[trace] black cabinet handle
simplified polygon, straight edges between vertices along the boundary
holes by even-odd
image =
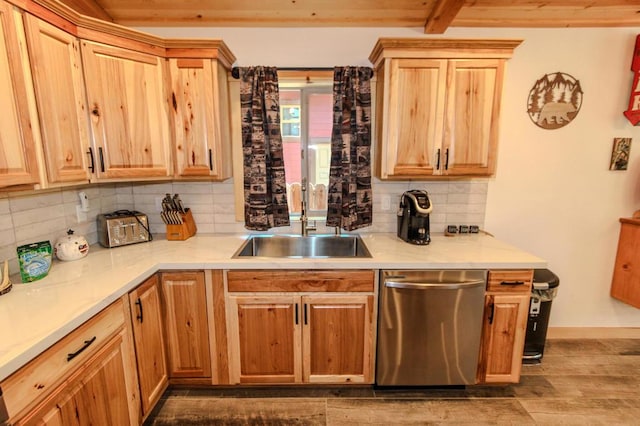
[[[99,157],[100,161],[101,169],[102,172],[105,172],[104,162],[103,151],[102,147],[99,147],[98,149],[99,153]]]
[[[212,153],[212,149],[210,149],[208,150],[209,158],[209,165],[210,171],[213,171],[213,162]]]
[[[516,286],[525,285],[525,282],[523,281],[503,281],[499,284],[505,286]]]
[[[88,150],[87,154],[89,155],[90,163],[89,170],[92,172],[90,173],[95,173],[95,163],[94,158],[93,151],[92,147],[89,147]]]
[[[490,305],[490,312],[488,320],[489,324],[492,324],[494,319],[495,309],[495,305],[496,304],[492,303]]]
[[[308,323],[307,306],[306,302],[304,305],[304,325],[307,325]]]
[[[71,360],[77,356],[85,350],[96,340],[96,336],[95,336],[90,339],[84,341],[84,345],[79,349],[75,352],[67,354],[67,362],[71,361]]]
[[[447,148],[445,152],[445,170],[448,170],[449,156],[449,148]]]
[[[138,298],[135,303],[139,308],[139,313],[136,317],[139,321],[141,324],[143,321],[143,308],[142,303],[140,298]]]
[[[298,307],[298,303],[295,303],[295,325],[298,325],[299,321],[299,314]]]
[[[441,150],[439,149],[437,150],[436,161],[436,170],[439,170],[440,168],[440,156]]]

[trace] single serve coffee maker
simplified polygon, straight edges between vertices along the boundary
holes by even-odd
[[[429,215],[432,210],[432,206],[427,191],[421,190],[409,190],[402,194],[397,215],[397,234],[399,238],[409,243],[419,245],[425,245],[430,243],[430,228]]]

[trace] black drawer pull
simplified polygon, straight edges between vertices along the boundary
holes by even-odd
[[[140,323],[143,323],[143,308],[142,303],[140,298],[137,298],[136,302],[135,303],[139,308],[139,313],[136,317],[136,319],[138,319]]]
[[[104,160],[103,151],[102,147],[99,147],[98,150],[99,154],[99,158],[100,162],[101,170],[104,174],[105,171],[105,167]]]
[[[209,149],[208,154],[209,165],[210,171],[213,171],[213,162],[212,153],[212,149]]]
[[[493,324],[494,317],[495,313],[495,304],[493,303],[491,303],[489,307],[490,309],[489,317],[488,318],[488,322],[489,324]]]
[[[445,152],[445,164],[444,166],[445,170],[448,170],[449,160],[449,148],[447,148]]]
[[[523,281],[503,281],[499,284],[501,285],[508,286],[516,286],[525,285],[525,282]]]
[[[90,339],[84,341],[84,344],[80,349],[73,353],[69,353],[67,356],[67,362],[71,361],[71,360],[77,356],[86,349],[96,340],[96,336],[95,336]]]
[[[95,164],[94,160],[93,151],[92,147],[89,147],[88,150],[87,154],[89,155],[90,160],[90,164],[89,168],[91,172],[91,173],[95,173]]]
[[[298,303],[295,303],[295,325],[298,325],[299,321]]]
[[[304,305],[304,325],[308,325],[307,307],[307,306],[306,302]]]

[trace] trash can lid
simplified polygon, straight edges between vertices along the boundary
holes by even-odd
[[[554,288],[559,286],[559,280],[558,276],[548,269],[535,269],[533,279],[534,289],[537,283],[539,288],[541,284],[547,284],[549,288]]]

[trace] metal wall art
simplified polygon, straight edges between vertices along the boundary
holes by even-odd
[[[550,74],[546,74],[536,82],[529,94],[527,105],[527,109],[529,116],[534,123],[538,126],[545,129],[555,129],[563,127],[572,121],[577,115],[581,107],[583,95],[580,82],[570,75],[562,72],[557,72]]]

